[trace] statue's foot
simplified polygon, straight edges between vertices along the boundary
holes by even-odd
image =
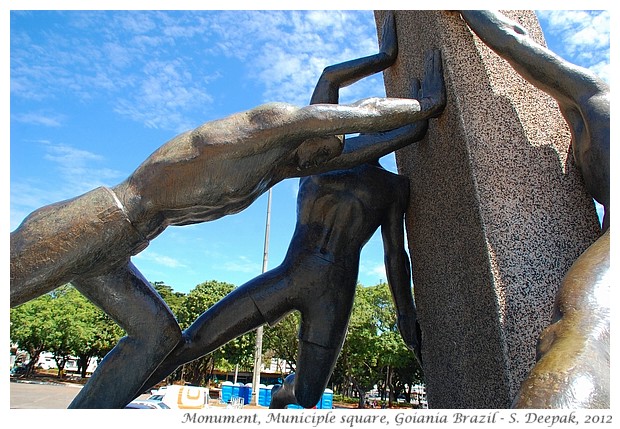
[[[293,404],[297,404],[294,389],[294,374],[290,374],[292,375],[287,376],[282,385],[276,385],[272,388],[271,395],[270,409],[284,409],[288,405]]]

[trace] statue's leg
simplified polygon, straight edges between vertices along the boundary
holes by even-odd
[[[106,274],[96,277],[76,279],[73,284],[82,294],[102,309],[125,330],[127,335],[106,355],[89,381],[72,402],[69,408],[123,408],[135,397],[143,383],[179,342],[181,338],[181,331],[172,312],[149,283],[131,262]]]
[[[611,286],[609,230],[586,250],[575,262],[566,275],[557,296],[553,323],[543,331],[538,344],[537,361],[533,369],[523,383],[513,404],[513,408],[538,408],[542,409],[571,408],[610,408],[610,290]]]
[[[295,377],[272,394],[272,403],[269,408],[283,408],[290,403],[296,403],[306,408],[313,408],[320,399],[326,387],[345,339],[348,323],[352,309],[357,277],[357,272],[347,272],[332,264],[313,266],[314,270],[321,271],[322,275],[310,282],[304,301],[300,307],[301,321]]]
[[[324,392],[340,352],[342,346],[334,347],[326,347],[301,340],[299,343],[299,349],[295,382],[295,395],[298,404],[306,408],[312,408],[318,403]],[[346,327],[342,335],[343,340],[346,331]]]
[[[288,376],[282,386],[275,386],[272,392],[272,397],[270,405],[270,409],[281,409],[291,404],[298,404],[306,408],[311,408],[317,405],[324,392],[338,357],[341,347],[327,347],[301,340],[299,344],[296,373]]]
[[[278,286],[281,276],[276,268],[238,287],[206,311],[183,332],[183,340],[167,358],[161,364],[145,384],[141,390],[151,387],[173,372],[179,366],[203,356],[217,349],[232,340],[272,320],[266,319],[257,306],[252,296],[253,292],[259,294],[268,302],[272,301],[274,306],[286,304],[282,299],[272,295],[273,292],[283,289]],[[287,306],[278,314],[278,318],[291,308]]]

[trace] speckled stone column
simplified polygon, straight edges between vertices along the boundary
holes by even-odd
[[[439,11],[398,11],[396,15],[399,55],[396,64],[384,73],[387,96],[408,97],[412,78],[423,76],[424,53],[431,48],[442,49],[448,98],[447,108],[439,119],[433,119],[425,140],[397,152],[398,171],[411,180],[411,198],[406,224],[413,269],[414,290],[422,330],[424,371],[430,408],[508,408],[521,383],[535,362],[535,347],[540,332],[550,322],[554,297],[562,278],[572,263],[598,236],[599,227],[593,202],[586,193],[569,151],[570,134],[554,100],[525,81],[508,65],[473,35],[458,14]],[[538,42],[545,43],[534,11],[505,11],[507,15],[521,22]],[[376,11],[375,16],[380,27],[384,12]]]

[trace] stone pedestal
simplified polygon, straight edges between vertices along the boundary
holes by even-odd
[[[593,202],[584,189],[581,178],[570,153],[570,134],[554,100],[525,81],[507,64],[472,34],[457,13],[443,11],[397,11],[396,16],[399,52],[396,64],[384,73],[387,95],[391,97],[409,97],[412,78],[423,78],[425,52],[432,48],[441,48],[448,99],[447,107],[440,119],[432,119],[426,139],[396,153],[399,173],[408,176],[411,182],[411,198],[406,224],[413,269],[414,292],[422,330],[424,371],[430,408],[508,408],[524,378],[534,364],[536,343],[541,330],[550,323],[554,298],[564,275],[572,263],[599,235],[599,227]],[[545,43],[534,11],[505,11],[508,16],[521,22],[538,42]],[[375,15],[379,28],[384,12],[376,11]]]

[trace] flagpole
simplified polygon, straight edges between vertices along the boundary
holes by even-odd
[[[254,362],[251,405],[258,405],[259,391],[261,367],[262,367],[262,351],[263,331],[263,327],[262,325],[256,329],[256,338]],[[270,230],[271,205],[272,197],[272,189],[270,188],[268,192],[267,213],[266,220],[263,259],[262,273],[266,272],[268,263],[269,234]]]

